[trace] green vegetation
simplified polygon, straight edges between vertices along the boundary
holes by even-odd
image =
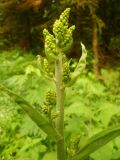
[[[49,159],[56,160],[56,149],[57,151],[57,160],[80,160],[84,159],[89,160],[119,160],[120,156],[120,128],[119,124],[120,118],[120,108],[119,67],[117,71],[102,69],[98,80],[92,71],[85,71],[85,65],[89,66],[89,62],[86,59],[87,52],[84,45],[81,42],[82,54],[80,59],[77,63],[72,59],[68,59],[66,56],[67,52],[71,47],[73,41],[72,36],[75,26],[68,27],[68,19],[70,10],[67,9],[61,14],[60,19],[56,20],[53,26],[53,30],[54,36],[49,33],[47,29],[43,30],[45,41],[45,57],[39,56],[35,56],[29,52],[28,53],[18,49],[7,52],[2,52],[0,57],[0,136],[0,158],[3,160],[34,160],[47,160]]]

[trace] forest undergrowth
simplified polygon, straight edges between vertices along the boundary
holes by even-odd
[[[101,69],[100,79],[98,81],[92,71],[87,71],[87,68],[83,75],[80,76],[73,87],[66,89],[65,106],[65,136],[67,147],[67,151],[70,156],[76,152],[77,147],[82,145],[83,141],[85,142],[87,138],[102,130],[120,123],[120,86],[119,71],[110,69],[109,70]],[[56,153],[55,152],[55,142],[51,139],[39,128],[35,124],[24,112],[19,106],[21,102],[20,101],[16,103],[5,91],[1,91],[0,94],[0,159],[5,160],[55,160]],[[41,110],[41,106],[43,106],[45,101],[45,95],[49,88],[54,90],[53,82],[48,81],[42,76],[40,72],[36,66],[36,57],[31,52],[27,53],[19,50],[18,48],[14,50],[0,53],[0,82],[18,94],[25,98],[30,104],[34,105],[37,110]],[[112,141],[90,155],[88,160],[120,160],[120,136]],[[53,107],[52,115],[54,120],[57,115]],[[47,111],[43,108],[43,114],[46,114]]]

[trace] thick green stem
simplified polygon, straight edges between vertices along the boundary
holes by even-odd
[[[65,160],[65,156],[64,143],[64,88],[62,86],[62,53],[59,53],[58,58],[58,60],[56,60],[55,69],[56,86],[56,110],[59,111],[59,115],[56,121],[56,126],[57,130],[59,133],[63,138],[57,142],[57,160]]]

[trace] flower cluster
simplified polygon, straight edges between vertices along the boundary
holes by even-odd
[[[50,65],[47,59],[42,57],[43,56],[38,55],[37,58],[37,64],[40,70],[41,70],[41,74],[42,72],[44,76],[45,75],[51,78],[53,78],[54,73],[54,69],[52,65]]]
[[[47,91],[46,95],[46,99],[42,108],[43,113],[48,114],[50,113],[51,115],[51,111],[54,105],[55,107],[56,103],[56,93],[54,91],[50,90],[48,91]]]
[[[45,39],[45,53],[47,58],[50,62],[56,60],[57,56],[55,55],[57,55],[56,48],[56,43],[55,39],[53,35],[49,33],[47,29],[44,29],[43,32]]]
[[[70,10],[70,8],[68,8],[59,16],[61,17],[57,20],[55,22],[53,26],[53,34],[55,35],[50,34],[48,30],[46,29],[43,30],[43,32],[45,39],[45,50],[46,58],[41,58],[42,61],[40,62],[41,70],[45,75],[45,76],[51,80],[53,80],[55,75],[55,69],[53,65],[57,64],[52,62],[57,62],[57,60],[59,60],[61,54],[62,56],[63,72],[62,76],[63,76],[62,80],[64,85],[68,87],[72,85],[76,81],[79,76],[83,71],[86,65],[86,60],[87,52],[84,45],[81,42],[82,50],[82,55],[79,61],[74,63],[75,62],[69,61],[68,62],[67,57],[65,54],[71,47],[72,46],[73,38],[72,34],[75,29],[75,27],[74,25],[70,27],[69,28],[68,21]]]
[[[46,93],[46,103],[49,105],[55,105],[56,103],[56,93],[54,91],[50,90]]]
[[[47,76],[52,77],[53,77],[53,70],[52,65],[51,67],[47,59],[45,57],[43,60],[43,66],[44,72]]]
[[[70,8],[68,8],[59,16],[61,17],[57,20],[55,22],[53,26],[53,32],[55,36],[55,37],[51,34],[49,33],[47,29],[44,29],[43,32],[45,39],[45,52],[46,56],[49,61],[55,61],[57,58],[58,52],[57,47],[58,47],[64,52],[68,51],[69,50],[71,46],[73,41],[72,34],[75,29],[75,26],[74,25],[69,28],[68,25],[68,21],[70,10]]]
[[[68,62],[65,62],[63,65],[63,81],[65,84],[68,83],[71,79],[70,74],[71,74]]]
[[[75,26],[74,25],[69,28],[68,27],[68,21],[70,10],[70,8],[67,8],[61,15],[59,19],[60,20],[56,20],[53,26],[53,32],[55,36],[56,40],[56,43],[58,47],[62,49],[62,51],[66,52],[71,46],[73,41],[72,34],[75,29]]]

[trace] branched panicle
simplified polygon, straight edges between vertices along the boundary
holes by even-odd
[[[50,32],[46,29],[43,30],[43,32],[45,40],[45,50],[46,60],[44,57],[42,62],[42,66],[46,75],[50,77],[54,77],[54,68],[52,71],[51,67],[51,63],[53,63],[53,64],[58,60],[58,56],[60,53],[61,52],[64,60],[64,57],[67,52],[71,47],[73,42],[73,31],[75,30],[75,26],[73,24],[70,28],[68,22],[68,20],[69,20],[70,8],[67,8],[60,16],[60,18],[56,20],[54,24],[53,25],[53,35],[49,33]],[[63,84],[70,86],[76,81],[78,76],[81,74],[85,67],[86,63],[86,59],[87,53],[85,48],[83,44],[81,42],[82,50],[82,56],[79,61],[73,73],[71,73],[70,66],[68,65],[65,66],[65,64],[63,61],[63,72],[62,77],[63,75],[62,81],[63,79]],[[66,64],[69,63],[67,59]]]
[[[73,40],[72,36],[74,29],[75,31],[75,27],[74,25],[69,28],[68,25],[68,20],[69,16],[70,8],[68,8],[59,16],[61,17],[57,20],[55,22],[53,26],[53,30],[54,36],[53,35],[49,33],[47,29],[44,29],[43,32],[45,39],[45,53],[48,59],[52,60],[56,60],[56,55],[58,55],[57,48],[58,46],[62,51],[66,51],[69,50],[72,45]]]
[[[54,66],[51,67],[51,64],[54,64],[58,58],[58,56],[60,53],[61,51],[63,54],[63,58],[66,52],[71,48],[73,41],[73,36],[72,36],[74,29],[75,31],[75,27],[74,25],[70,27],[69,26],[68,22],[69,18],[70,8],[68,8],[59,16],[61,17],[57,20],[55,22],[53,25],[53,35],[46,29],[43,30],[43,33],[45,41],[45,52],[46,58],[40,57],[39,58],[39,62],[41,69],[42,73],[50,77],[54,77],[54,69],[50,69]],[[66,67],[63,65],[64,66],[63,71],[63,82],[66,83],[70,80],[70,72],[68,67]]]
[[[69,28],[68,27],[68,21],[70,10],[70,8],[67,8],[61,15],[59,20],[56,20],[53,26],[53,32],[56,38],[56,43],[59,48],[61,48],[61,50],[65,52],[65,51],[69,50],[72,45],[73,40],[72,35],[73,31],[75,30],[75,26],[74,25]]]

